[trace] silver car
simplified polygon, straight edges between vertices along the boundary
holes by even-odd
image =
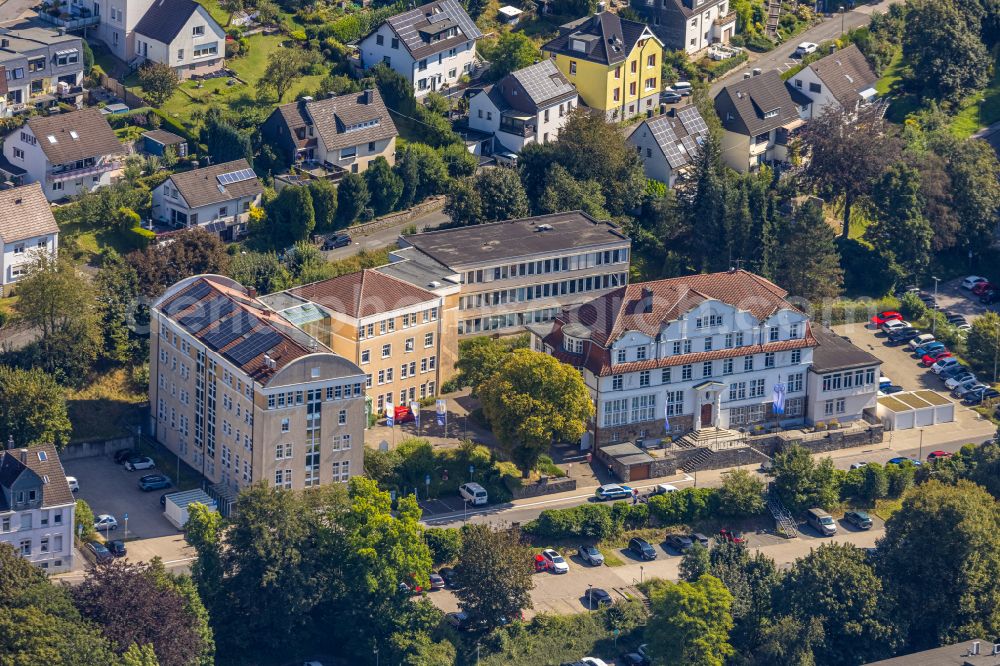
[[[604,564],[605,559],[603,555],[596,546],[590,545],[581,545],[578,549],[578,556],[585,562],[593,566],[600,566]]]

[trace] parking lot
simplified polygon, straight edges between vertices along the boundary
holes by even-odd
[[[127,528],[129,537],[150,538],[176,535],[177,531],[163,515],[159,500],[161,495],[176,489],[145,492],[138,489],[138,478],[156,471],[172,476],[171,470],[126,471],[124,466],[116,464],[110,457],[100,456],[63,462],[67,475],[76,477],[81,488],[77,496],[87,502],[95,515],[107,513],[113,515],[119,522],[116,538],[123,538],[125,531],[124,515],[128,514]]]

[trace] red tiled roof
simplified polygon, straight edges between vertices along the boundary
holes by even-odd
[[[361,318],[395,310],[436,299],[434,294],[426,290],[375,270],[368,269],[361,271],[306,285],[288,290],[291,294],[310,301],[333,311],[342,313],[355,318]]]

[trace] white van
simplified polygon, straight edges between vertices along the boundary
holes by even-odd
[[[470,482],[460,486],[459,491],[463,499],[476,506],[488,504],[488,496],[487,491],[479,484],[474,482]]]

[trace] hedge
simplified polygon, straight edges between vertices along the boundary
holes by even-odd
[[[633,505],[626,502],[619,502],[611,504],[586,504],[565,509],[554,509],[543,511],[537,519],[526,524],[522,528],[525,532],[544,539],[562,539],[583,537],[601,540],[619,534],[625,527],[640,528],[647,526],[649,521],[649,508],[644,504]]]

